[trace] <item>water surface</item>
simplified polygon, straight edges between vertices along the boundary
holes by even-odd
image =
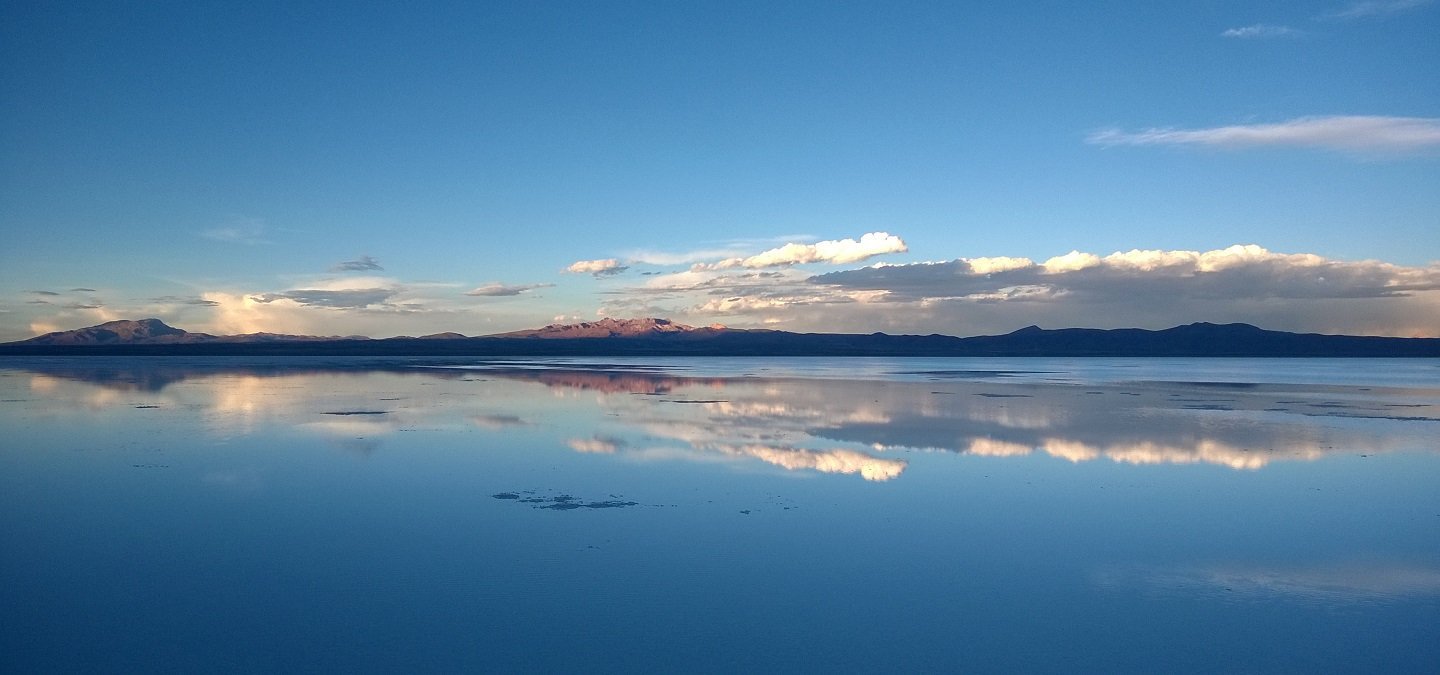
[[[566,670],[602,671],[897,670],[1175,672],[1430,671],[1440,654],[1440,366],[1424,360],[946,359],[577,359],[512,360],[83,358],[0,360],[0,665],[5,670],[347,671]]]

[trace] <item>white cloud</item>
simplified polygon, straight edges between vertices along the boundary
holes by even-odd
[[[685,302],[662,314],[697,325],[720,319],[731,325],[770,325],[791,330],[972,334],[1006,332],[1031,323],[1048,327],[1161,328],[1198,321],[1252,323],[1267,328],[1308,332],[1398,335],[1440,335],[1440,263],[1415,268],[1374,261],[1343,261],[1312,254],[1274,252],[1252,244],[1207,251],[1137,249],[1104,255],[1075,251],[1038,263],[1022,258],[962,258],[947,262],[879,265],[812,276],[800,282],[787,279],[768,284],[743,284],[723,277],[662,291],[633,288],[616,301],[644,301],[647,294],[660,304]]]
[[[578,452],[592,454],[612,454],[625,445],[624,440],[597,436],[589,439],[578,438],[567,441],[568,447]]]
[[[609,259],[583,260],[572,263],[563,271],[570,273],[583,274],[587,273],[597,277],[619,274],[627,270],[628,266],[622,265],[619,260],[611,258]]]
[[[978,274],[991,274],[1024,268],[1033,265],[1033,261],[1027,258],[1019,257],[1003,257],[986,257],[962,259],[969,264],[971,272]]]
[[[1253,39],[1297,37],[1303,33],[1299,30],[1288,26],[1258,23],[1252,25],[1227,29],[1221,33],[1222,37],[1246,39]]]
[[[227,225],[211,228],[201,232],[201,236],[217,241],[234,243],[251,244],[271,243],[265,239],[266,228],[263,221],[251,218],[235,218]]]
[[[879,255],[909,251],[907,245],[897,236],[884,232],[871,232],[863,235],[859,240],[849,239],[823,241],[812,244],[789,243],[748,257],[732,257],[713,263],[696,265],[695,270],[720,270],[738,268],[767,268],[809,263],[823,263],[842,264],[859,262]]]
[[[1431,4],[1432,0],[1364,0],[1357,2],[1353,2],[1344,8],[1321,15],[1317,19],[1328,20],[1351,20],[1382,17],[1422,7]]]
[[[1069,253],[1051,258],[1043,264],[1045,271],[1054,274],[1077,271],[1102,264],[1100,258],[1092,254],[1079,252],[1078,250],[1073,250]]]
[[[1111,129],[1094,132],[1086,139],[1088,143],[1104,146],[1187,145],[1223,148],[1294,147],[1315,148],[1362,154],[1404,153],[1440,148],[1440,118],[1372,116],[1313,116],[1297,118],[1278,123],[1239,125],[1197,129],[1154,128],[1133,132]]]
[[[686,264],[704,261],[744,256],[746,252],[762,246],[769,247],[791,243],[807,243],[814,239],[812,235],[793,234],[774,237],[724,240],[720,242],[709,242],[715,245],[704,248],[680,252],[669,252],[646,249],[638,249],[625,254],[626,261],[634,263],[664,266]]]
[[[466,292],[464,295],[478,297],[503,297],[516,296],[529,291],[542,288],[552,287],[554,283],[509,285],[498,282],[492,282]]]

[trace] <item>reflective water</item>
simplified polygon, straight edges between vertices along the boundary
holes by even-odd
[[[1174,672],[1431,671],[1440,660],[1440,363],[1415,360],[751,359],[454,361],[347,359],[8,359],[0,364],[0,670],[345,671],[736,671],[740,670]]]

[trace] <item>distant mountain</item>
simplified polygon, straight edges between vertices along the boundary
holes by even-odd
[[[531,329],[491,335],[485,337],[498,338],[572,339],[587,338],[645,337],[660,334],[691,333],[698,331],[703,333],[726,329],[718,324],[705,328],[698,328],[658,318],[626,319],[605,318],[595,322],[585,322],[565,325],[553,324],[537,329]]]
[[[222,336],[192,332],[170,326],[158,319],[148,318],[139,320],[116,320],[90,327],[66,331],[53,332],[18,342],[6,343],[0,346],[16,345],[71,346],[170,345],[213,343],[235,344],[242,343],[341,341],[370,339],[363,336],[329,337],[278,334],[261,332],[246,334]]]
[[[190,334],[183,330],[172,327],[157,319],[153,319],[111,321],[94,326],[74,330],[49,333],[23,341],[17,344],[58,345],[98,345],[147,343],[152,344],[165,344],[189,341],[192,335],[198,336],[204,334]]]
[[[1197,323],[1161,330],[1131,329],[1042,329],[1033,325],[1004,335],[977,336],[799,333],[770,330],[730,329],[720,325],[698,328],[660,319],[608,319],[477,337],[450,333],[381,339],[257,334],[222,336],[185,332],[155,319],[111,322],[88,328],[52,333],[20,342],[0,344],[0,354],[60,355],[73,354],[394,356],[473,357],[512,356],[1013,356],[1284,357],[1440,357],[1440,338],[1408,338],[1307,334],[1265,330],[1248,324]]]

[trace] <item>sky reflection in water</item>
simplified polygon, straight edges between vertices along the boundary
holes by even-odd
[[[672,668],[903,668],[1167,670],[1421,669],[1438,655],[1432,627],[1440,624],[1440,387],[1426,387],[1428,362],[1159,362],[1024,360],[857,360],[846,372],[793,360],[449,363],[39,360],[0,363],[0,417],[4,422],[4,625],[3,664],[21,669],[158,663],[239,669]]]

